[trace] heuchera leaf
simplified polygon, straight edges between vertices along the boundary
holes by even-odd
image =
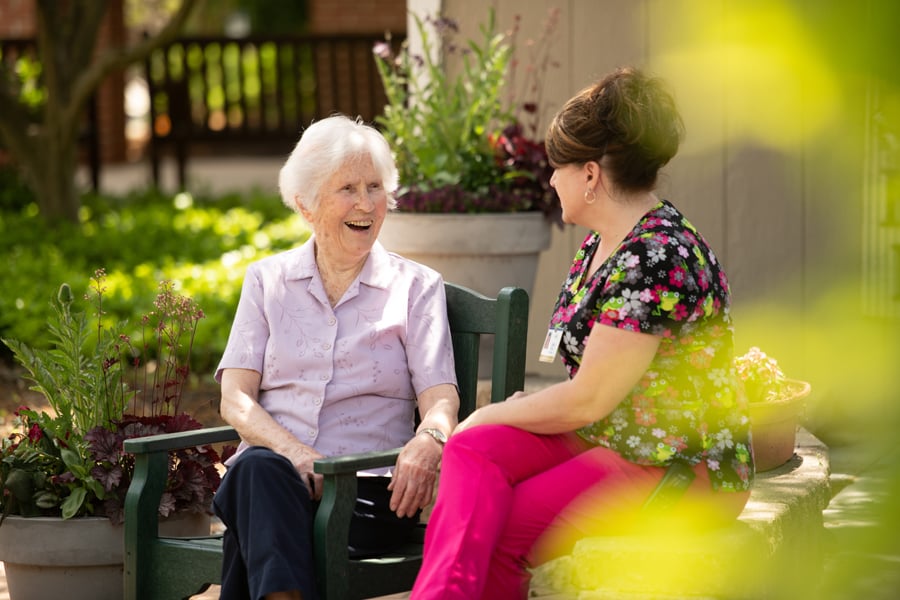
[[[160,516],[165,517],[169,516],[176,509],[176,498],[169,492],[164,492],[160,501],[159,512]]]
[[[106,492],[110,492],[118,487],[122,481],[124,473],[122,469],[119,465],[114,465],[110,470],[101,466],[96,466],[90,471],[95,480],[101,484]]]
[[[115,463],[119,461],[122,453],[122,436],[119,435],[103,427],[96,427],[83,436],[88,444],[88,448],[94,460]]]

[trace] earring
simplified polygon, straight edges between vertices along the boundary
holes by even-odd
[[[589,205],[594,203],[597,200],[593,188],[588,187],[584,194],[584,202]],[[588,200],[588,195],[590,195],[590,200]]]

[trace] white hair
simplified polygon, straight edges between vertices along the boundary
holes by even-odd
[[[398,187],[398,172],[389,145],[381,133],[358,118],[354,120],[344,115],[335,115],[313,123],[304,130],[300,139],[282,167],[279,176],[279,188],[283,203],[293,210],[299,212],[299,204],[311,212],[317,208],[320,187],[347,162],[363,157],[368,156],[381,176],[383,188],[387,193],[389,210],[396,207],[394,194]]]

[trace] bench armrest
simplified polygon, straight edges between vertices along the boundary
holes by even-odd
[[[136,454],[145,454],[159,452],[165,452],[216,443],[240,440],[237,433],[231,426],[222,426],[165,434],[161,434],[137,438],[128,439],[124,441],[124,450],[129,453]]]
[[[367,453],[353,454],[319,459],[314,462],[314,468],[315,472],[323,475],[354,474],[359,471],[392,466],[396,464],[401,448]]]

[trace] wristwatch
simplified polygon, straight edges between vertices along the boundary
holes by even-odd
[[[436,428],[425,428],[416,433],[424,433],[429,435],[439,443],[443,446],[447,441],[447,436],[440,430]]]

